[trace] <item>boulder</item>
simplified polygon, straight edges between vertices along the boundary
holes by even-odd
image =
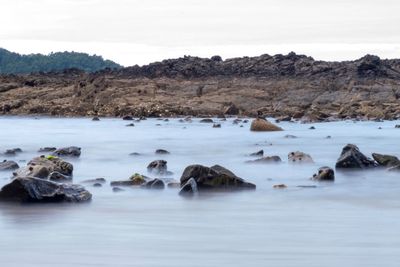
[[[94,178],[96,179],[91,179],[82,181],[81,183],[89,184],[100,183],[105,183],[106,181],[106,179],[104,178]]]
[[[290,152],[288,155],[288,162],[293,163],[315,163],[310,155],[300,151],[296,151],[294,152]]]
[[[203,123],[214,123],[214,121],[213,120],[209,118],[204,118],[206,119],[202,119],[198,122]]]
[[[14,161],[9,161],[5,160],[2,162],[0,162],[0,171],[6,171],[15,170],[19,168],[19,165]]]
[[[283,184],[277,184],[272,186],[274,187],[272,188],[277,189],[286,189],[287,187],[287,185]]]
[[[360,169],[373,168],[377,166],[376,162],[362,154],[357,146],[352,144],[348,144],[343,148],[340,156],[336,163],[336,168],[339,169]]]
[[[166,150],[162,149],[157,149],[155,152],[155,154],[170,154],[170,152]]]
[[[163,174],[167,173],[167,161],[163,160],[154,160],[156,161],[152,161],[147,167],[148,172],[153,173],[159,174]]]
[[[247,161],[245,162],[248,163],[278,163],[282,162],[281,158],[278,156],[265,156],[267,157],[263,157],[258,159]]]
[[[277,126],[266,120],[265,119],[257,118],[258,119],[253,120],[251,124],[250,129],[252,131],[280,131],[284,130],[282,128]]]
[[[7,149],[4,153],[5,156],[16,156],[17,154],[22,152],[22,149],[18,148],[14,148],[12,149]]]
[[[52,152],[57,150],[57,148],[55,147],[42,147],[44,148],[40,148],[38,151],[38,152],[43,153]]]
[[[142,188],[151,189],[164,189],[165,187],[165,185],[163,181],[159,179],[155,179],[151,180],[142,185]]]
[[[100,121],[99,117],[94,117],[93,116],[92,121]]]
[[[250,183],[239,177],[227,169],[221,166],[217,165],[210,167],[199,165],[191,165],[186,167],[180,179],[181,185],[182,187],[188,182],[190,178],[194,179],[198,187],[199,191],[206,190],[224,190],[228,191],[246,189],[255,189],[256,187],[254,184]]]
[[[400,161],[396,156],[386,155],[375,153],[373,153],[372,156],[373,158],[379,165],[380,166],[391,168],[391,167],[400,166]]]
[[[8,184],[3,187],[0,192],[0,200],[6,201],[25,202],[83,202],[90,201],[92,197],[91,193],[81,186],[70,184],[62,184],[33,177],[17,177]]]
[[[328,167],[325,166],[318,169],[318,173],[313,175],[312,180],[321,181],[333,181],[335,180],[335,176],[334,171],[332,168]]]
[[[213,128],[221,128],[221,124],[218,123],[214,123],[213,126]]]
[[[48,179],[52,181],[59,182],[73,181],[72,180],[72,176],[67,176],[60,173],[60,172],[55,171],[53,172],[48,175]]]
[[[264,155],[264,151],[262,150],[260,150],[256,152],[250,154],[250,156],[263,156]]]
[[[117,181],[113,181],[109,184],[112,186],[138,186],[144,184],[148,179],[148,177],[136,173],[130,177],[129,180]]]
[[[58,149],[53,152],[52,155],[56,156],[73,157],[79,157],[81,154],[81,149],[80,147],[72,146],[71,147],[67,147]]]
[[[197,184],[194,178],[190,178],[181,188],[179,195],[184,196],[192,196],[197,194],[198,192]]]
[[[41,156],[31,159],[33,160],[29,161],[26,167],[18,169],[14,174],[14,176],[31,176],[44,179],[48,178],[48,175],[53,172],[57,172],[63,175],[72,177],[73,171],[73,165],[70,163],[65,161],[60,158],[52,156]]]
[[[133,117],[128,115],[127,116],[123,116],[122,119],[125,120],[133,120]]]
[[[227,115],[238,115],[240,111],[238,107],[232,103],[232,104],[227,107],[224,111],[224,114]]]

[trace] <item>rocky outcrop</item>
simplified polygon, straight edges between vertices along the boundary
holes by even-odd
[[[352,144],[348,144],[343,148],[340,156],[336,163],[336,168],[339,169],[362,169],[373,168],[377,166],[376,162],[362,154],[357,146]]]
[[[254,120],[253,120],[251,124],[250,129],[252,131],[282,131],[283,129],[279,127],[264,119],[258,118]]]
[[[335,180],[335,176],[334,171],[332,168],[328,167],[324,166],[326,167],[323,167],[319,168],[317,173],[313,175],[312,180],[321,181],[333,181]]]
[[[2,162],[0,162],[0,171],[6,171],[15,170],[19,168],[19,165],[14,161],[9,161],[5,160]]]
[[[230,191],[248,189],[254,189],[257,187],[253,184],[248,182],[243,179],[238,177],[233,173],[227,169],[221,166],[217,165],[210,167],[199,165],[191,165],[186,167],[180,179],[181,186],[183,186],[192,178],[195,180],[197,187],[200,192],[206,190],[217,190]]]
[[[61,184],[33,177],[17,177],[8,184],[3,187],[0,192],[0,200],[4,201],[23,202],[29,202],[33,203],[38,202],[86,202],[91,200],[92,196],[84,187],[78,185],[66,184]]]
[[[72,146],[71,147],[67,147],[58,149],[53,152],[52,155],[62,157],[79,157],[81,154],[81,149],[80,147]]]
[[[296,151],[294,152],[290,152],[288,155],[288,162],[291,163],[315,163],[310,155],[300,151]]]
[[[379,166],[391,168],[390,167],[400,166],[400,161],[396,156],[373,153],[372,156],[375,161],[379,164]]]

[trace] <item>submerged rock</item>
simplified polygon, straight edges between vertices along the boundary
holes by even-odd
[[[291,163],[315,163],[310,155],[300,151],[296,151],[294,152],[290,152],[288,155],[288,161]]]
[[[377,153],[373,153],[372,156],[375,161],[380,165],[378,166],[389,167],[387,168],[393,167],[400,166],[400,161],[396,156],[379,154]]]
[[[214,123],[213,126],[213,128],[221,128],[221,124],[218,123]]]
[[[112,187],[112,191],[115,192],[115,193],[124,191],[125,190],[119,187]]]
[[[274,187],[272,188],[277,189],[286,189],[287,187],[287,185],[283,184],[277,184],[272,186]]]
[[[66,184],[61,184],[33,177],[17,177],[8,184],[3,187],[0,192],[0,200],[6,201],[27,202],[85,202],[91,200],[92,194],[83,187],[78,185]]]
[[[115,181],[110,182],[110,185],[113,186],[138,186],[144,184],[148,179],[148,177],[136,173],[130,177],[129,180]]]
[[[22,149],[18,148],[14,148],[12,149],[7,149],[4,153],[5,156],[16,156],[17,154],[22,152]]]
[[[5,160],[2,162],[0,162],[0,171],[6,171],[15,170],[19,168],[19,165],[14,161],[9,161]]]
[[[73,157],[79,157],[81,154],[81,149],[80,147],[72,146],[71,147],[67,147],[58,149],[51,154],[55,156]]]
[[[278,156],[265,156],[267,157],[263,157],[255,160],[246,161],[246,163],[278,163],[282,162],[281,158]]]
[[[202,119],[198,122],[203,123],[214,123],[214,121],[213,120],[209,118],[204,118],[206,119]]]
[[[82,181],[81,183],[89,183],[87,184],[91,183],[89,184],[100,183],[105,183],[106,181],[106,179],[104,178],[94,178],[96,179],[91,179]]]
[[[170,154],[170,152],[166,150],[162,149],[157,149],[155,152],[155,154]]]
[[[252,131],[280,131],[284,130],[282,128],[277,126],[266,120],[265,119],[257,118],[258,119],[253,120],[251,124],[250,129]]]
[[[340,156],[336,163],[336,168],[339,169],[360,169],[373,168],[377,166],[376,162],[362,154],[357,146],[352,144],[348,144],[343,148]]]
[[[100,121],[99,117],[94,117],[93,116],[92,121]]]
[[[198,187],[199,191],[206,190],[224,190],[228,191],[246,189],[255,189],[256,187],[254,184],[250,183],[239,177],[227,169],[221,166],[217,165],[210,167],[199,165],[191,165],[186,167],[180,179],[181,185],[185,185],[190,178],[194,179]]]
[[[250,156],[263,156],[264,155],[264,151],[262,150],[260,150],[256,152],[250,154]]]
[[[142,185],[143,188],[150,189],[164,189],[165,187],[165,185],[163,181],[159,179],[154,179],[150,181],[149,181]]]
[[[52,181],[59,182],[72,181],[72,176],[67,176],[60,173],[60,172],[55,171],[53,172],[48,175],[48,179]]]
[[[318,169],[318,173],[313,175],[312,180],[323,181],[334,181],[335,179],[334,171],[332,168],[328,167],[325,166]]]
[[[198,193],[198,189],[197,184],[194,178],[190,178],[181,188],[179,195],[184,196],[192,196],[197,194]]]
[[[154,160],[156,161],[152,161],[147,167],[148,172],[152,173],[161,174],[166,174],[167,172],[167,161],[163,160]]]
[[[45,147],[41,148],[37,151],[41,153],[50,152],[56,151],[58,149],[55,147]]]
[[[72,164],[61,159],[57,157],[51,156],[42,156],[34,158],[28,162],[27,166],[19,169],[15,173],[14,171],[14,176],[31,176],[44,179],[47,179],[50,173],[57,172],[63,175],[72,177],[73,171],[73,166]]]

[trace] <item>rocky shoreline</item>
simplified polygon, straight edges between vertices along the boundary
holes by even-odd
[[[210,59],[191,57],[167,60],[140,67],[136,66],[115,70],[110,69],[94,73],[85,73],[79,70],[73,69],[58,73],[41,73],[26,75],[0,75],[0,114],[7,115],[93,116],[118,117],[126,116],[145,117],[168,117],[191,116],[203,117],[214,116],[244,116],[255,117],[260,114],[284,120],[294,119],[306,122],[327,121],[348,119],[371,120],[391,120],[400,118],[400,59],[383,60],[378,57],[369,55],[355,61],[335,62],[316,61],[310,57],[292,53],[283,55],[235,58],[223,60],[217,56]]]

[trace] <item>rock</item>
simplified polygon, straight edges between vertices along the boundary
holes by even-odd
[[[113,187],[112,189],[113,193],[114,191],[115,193],[124,191],[124,189],[117,187]]]
[[[218,123],[214,123],[213,126],[213,128],[221,128],[221,124]]]
[[[317,186],[315,185],[299,185],[295,187],[302,188],[317,188]]]
[[[79,157],[81,154],[81,149],[80,147],[72,146],[71,147],[67,147],[58,149],[51,154],[55,156],[73,157]]]
[[[8,184],[3,187],[0,192],[0,200],[6,201],[27,202],[85,202],[91,200],[92,196],[84,187],[77,185],[56,183],[51,181],[41,179],[32,177],[17,177]]]
[[[55,147],[45,147],[41,148],[37,151],[41,153],[46,152],[52,152],[57,150],[57,148]]]
[[[277,184],[272,186],[274,187],[272,188],[277,189],[283,189],[287,188],[287,185],[283,184]]]
[[[194,178],[190,178],[181,188],[179,195],[184,196],[192,196],[198,194],[198,189],[197,184]]]
[[[312,180],[323,181],[334,181],[335,179],[334,170],[331,168],[325,166],[318,169],[318,173],[313,175]]]
[[[362,154],[357,146],[352,144],[348,144],[343,148],[340,156],[336,163],[336,168],[339,169],[363,169],[376,167],[377,165],[374,161],[368,158],[363,154]]]
[[[375,161],[381,166],[386,167],[393,167],[398,166],[400,165],[400,161],[396,156],[386,155],[375,153],[373,153],[372,156]]]
[[[133,152],[133,153],[128,154],[131,156],[140,156],[141,154],[137,152]]]
[[[133,182],[133,185],[141,185],[145,183],[148,178],[148,177],[141,175],[137,173],[136,173],[130,177],[129,180]]]
[[[167,184],[167,187],[170,188],[180,188],[181,186],[179,182],[171,182]]]
[[[99,117],[94,117],[93,116],[92,121],[100,121]]]
[[[312,158],[309,154],[303,153],[305,152],[295,151],[297,152],[292,152],[288,154],[288,162],[295,163],[314,163],[313,159]]]
[[[133,186],[137,185],[134,181],[128,180],[125,180],[121,181],[112,181],[110,182],[110,186]]]
[[[325,139],[329,139],[333,138],[329,135],[325,137],[327,138]]]
[[[131,116],[125,116],[121,118],[124,120],[133,120],[133,117]]]
[[[214,121],[213,120],[209,118],[204,118],[206,119],[202,119],[198,122],[203,123],[214,123]]]
[[[153,173],[159,174],[163,174],[167,172],[167,161],[163,160],[154,160],[156,161],[152,161],[147,167],[148,172]]]
[[[98,183],[106,183],[106,179],[104,178],[94,178],[96,179],[91,179],[82,181],[81,183],[91,184]]]
[[[279,127],[264,119],[258,118],[254,120],[253,120],[251,124],[250,129],[252,131],[282,131],[283,129]]]
[[[194,178],[197,184],[199,191],[204,190],[227,190],[231,191],[233,190],[250,189],[254,189],[257,187],[255,185],[244,180],[238,177],[233,173],[222,166],[216,165],[209,168],[205,166],[199,165],[191,165],[186,167],[180,179],[181,185],[185,185],[190,178]]]
[[[5,156],[13,156],[17,155],[17,154],[22,152],[22,149],[18,148],[15,148],[11,149],[7,149],[4,153]]]
[[[72,176],[67,176],[60,173],[56,171],[55,171],[51,173],[50,173],[47,178],[52,181],[59,182],[72,181]]]
[[[13,172],[14,176],[31,176],[44,179],[47,179],[49,174],[53,172],[58,172],[63,175],[72,177],[73,169],[73,165],[57,157],[51,156],[41,156],[35,158],[28,162],[27,166],[19,169],[14,173]]]
[[[400,128],[400,124],[396,125],[395,124],[395,128]]]
[[[102,187],[102,184],[100,183],[95,183],[94,182],[93,187]]]
[[[238,115],[240,111],[233,103],[227,107],[224,112],[225,115]]]
[[[242,122],[242,120],[237,118],[238,119],[234,119],[232,123],[235,124],[240,124],[238,123]]]
[[[166,150],[162,149],[157,149],[155,152],[155,154],[170,154],[170,152]]]
[[[134,127],[136,125],[133,123],[129,123],[131,124],[127,124],[126,127]]]
[[[142,185],[143,188],[150,189],[164,189],[165,187],[165,185],[163,181],[159,179],[154,179],[150,181],[149,181]]]
[[[281,158],[278,156],[265,156],[267,157],[263,157],[255,160],[246,161],[246,163],[278,163],[282,162]]]
[[[314,130],[317,129],[313,126],[309,127],[310,130]]]
[[[291,119],[291,116],[289,116],[283,115],[285,116],[280,116],[276,118],[276,121],[291,121],[292,117]]]
[[[264,151],[262,150],[260,150],[256,152],[250,154],[250,156],[263,156],[264,155]]]
[[[15,170],[19,168],[19,166],[16,162],[12,161],[3,160],[5,161],[1,162],[0,163],[0,171],[6,171]]]
[[[297,136],[288,134],[289,135],[285,135],[284,138],[290,139],[294,139],[299,138]]]

